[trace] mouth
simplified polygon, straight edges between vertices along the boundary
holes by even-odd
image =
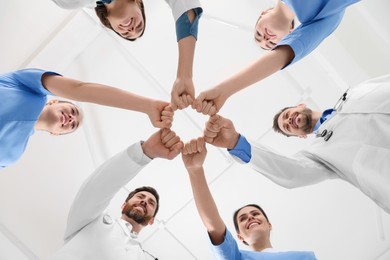
[[[276,35],[272,33],[272,32],[267,29],[269,28],[265,28],[265,32],[269,38],[277,37],[276,36]]]
[[[296,113],[295,113],[292,120],[292,124],[294,128],[298,129],[299,128],[298,121],[298,115],[300,114]]]
[[[64,112],[61,112],[60,118],[61,126],[65,126],[64,125],[66,121],[66,114],[65,116]]]
[[[146,216],[147,212],[147,211],[145,207],[141,205],[136,205],[138,206],[133,207],[139,210],[140,211],[142,211]]]
[[[263,223],[260,221],[253,221],[249,223],[248,222],[247,229],[253,228],[252,227],[261,225]]]

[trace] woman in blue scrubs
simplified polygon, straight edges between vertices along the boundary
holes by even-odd
[[[54,95],[81,102],[87,102],[141,112],[147,114],[155,127],[162,128],[171,127],[173,112],[168,102],[156,100],[144,97],[119,89],[95,83],[87,83],[64,77],[54,72],[37,69],[25,69],[0,75],[0,168],[5,167],[15,162],[22,156],[31,135],[37,130],[44,130],[56,135],[71,133],[76,130],[82,121],[82,112],[77,106],[69,102],[55,100],[47,102],[47,95]]]
[[[255,39],[258,45],[262,48],[270,51],[250,65],[228,79],[201,93],[194,102],[193,106],[199,112],[206,114],[212,115],[219,111],[225,102],[230,96],[243,89],[255,83],[264,79],[280,70],[289,66],[300,60],[313,51],[326,38],[337,28],[341,21],[347,7],[359,1],[358,0],[279,0],[275,7],[269,9],[262,12],[255,26]],[[294,22],[295,16],[300,21],[300,25],[294,29]]]

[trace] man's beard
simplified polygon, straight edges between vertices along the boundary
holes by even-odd
[[[138,209],[134,209],[135,207],[134,205],[130,205],[126,203],[126,204],[122,210],[122,214],[125,214],[127,217],[132,219],[139,224],[146,226],[152,218],[152,216],[147,216],[147,212],[144,216],[144,213],[139,211]]]
[[[308,108],[304,108],[301,112],[299,112],[305,119],[306,120],[305,125],[302,126],[301,129],[303,131],[307,134],[310,134],[312,131],[312,110]]]

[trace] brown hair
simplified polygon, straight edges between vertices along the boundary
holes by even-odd
[[[291,136],[283,132],[280,128],[278,124],[278,119],[281,114],[282,113],[286,110],[290,108],[294,108],[292,107],[286,107],[284,108],[277,113],[275,115],[273,119],[273,130],[278,133],[280,133],[288,137],[289,137]]]

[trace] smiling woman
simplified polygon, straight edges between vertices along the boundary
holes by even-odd
[[[207,183],[204,172],[203,165],[207,153],[204,138],[193,139],[190,143],[185,144],[182,154],[182,158],[185,166],[188,172],[195,202],[198,212],[207,230],[215,257],[215,259],[224,260],[256,259],[293,260],[315,260],[316,258],[313,252],[305,251],[282,251],[274,249],[271,244],[270,237],[272,226],[264,210],[259,206],[255,204],[249,204],[238,209],[234,214],[233,219],[238,239],[250,247],[254,251],[240,250],[236,241],[224,223],[219,213],[216,205]]]
[[[54,135],[62,135],[76,131],[83,120],[81,109],[71,102],[53,100],[47,103],[47,95],[55,95],[78,101],[93,103],[146,113],[154,126],[161,128],[171,126],[172,116],[168,115],[161,119],[162,112],[170,103],[136,95],[132,93],[112,87],[94,83],[86,83],[61,76],[57,73],[38,69],[27,69],[1,74],[0,75],[0,127],[0,167],[5,167],[17,161],[23,154],[29,139],[36,129],[49,132]]]

